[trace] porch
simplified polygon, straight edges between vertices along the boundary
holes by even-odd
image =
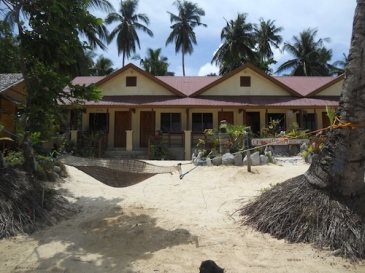
[[[167,147],[169,153],[173,159],[180,160],[191,160],[192,154],[196,149],[211,149],[213,145],[212,137],[201,132],[193,132],[189,130],[174,132],[168,132],[162,133],[161,138],[162,143]],[[151,159],[150,150],[151,143],[156,137],[156,135],[150,136],[148,143],[148,147],[140,147],[136,148],[135,141],[132,130],[126,130],[126,147],[113,147],[108,144],[108,133],[98,141],[97,148],[98,157],[111,158],[136,159]],[[73,130],[71,133],[71,140],[77,142],[82,141],[83,135],[82,131]],[[204,140],[204,144],[197,146],[200,140]]]

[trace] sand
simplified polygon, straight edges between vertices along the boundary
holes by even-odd
[[[69,177],[57,183],[58,192],[65,196],[78,211],[74,216],[55,225],[31,234],[0,241],[0,273],[12,272],[106,272],[145,273],[198,272],[199,265],[204,260],[211,259],[224,268],[226,273],[263,272],[365,272],[365,267],[363,263],[355,265],[344,259],[331,255],[331,251],[319,250],[308,244],[289,244],[282,240],[278,240],[242,225],[242,219],[236,211],[244,204],[272,185],[304,173],[310,165],[300,160],[293,163],[286,161],[280,163],[252,167],[251,172],[247,172],[247,167],[225,166],[200,166],[190,172],[180,181],[178,173],[158,174],[132,186],[121,188],[110,187],[73,167],[67,166]],[[154,165],[174,166],[179,162],[173,161],[149,161]],[[191,163],[182,165],[184,173],[194,167]]]

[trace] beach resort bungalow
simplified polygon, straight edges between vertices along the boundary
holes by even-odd
[[[190,160],[199,139],[204,138],[204,129],[219,128],[221,119],[233,124],[251,126],[253,133],[259,134],[261,129],[268,126],[270,120],[279,120],[281,130],[289,130],[295,121],[300,128],[314,130],[329,126],[329,120],[326,114],[326,106],[336,108],[339,102],[344,76],[332,77],[312,77],[272,76],[268,75],[252,65],[247,63],[226,75],[222,76],[154,76],[144,71],[132,64],[127,65],[108,76],[77,77],[73,80],[74,84],[95,84],[103,91],[103,99],[98,102],[86,102],[82,110],[72,110],[70,116],[71,139],[77,140],[78,131],[93,131],[102,130],[107,133],[108,139],[107,151],[120,151],[128,153],[146,153],[150,138],[158,131],[162,132],[171,152],[176,159],[183,159]],[[76,121],[76,116],[81,116],[82,123]]]
[[[21,73],[17,73],[15,74],[0,74],[0,125],[2,126],[2,130],[0,130],[0,151],[6,150],[12,143],[7,140],[9,138],[14,138],[16,131],[16,125],[14,117],[17,113],[18,109],[21,104],[25,100],[26,96],[24,88],[25,84]]]

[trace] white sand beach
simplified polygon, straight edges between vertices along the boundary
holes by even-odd
[[[197,272],[201,262],[208,259],[213,260],[228,273],[257,272],[365,272],[365,264],[352,265],[349,261],[332,255],[330,251],[319,250],[305,244],[290,244],[255,231],[248,227],[242,225],[242,219],[236,212],[245,202],[249,202],[264,189],[293,177],[304,173],[310,166],[302,160],[294,163],[282,162],[260,166],[253,166],[249,173],[246,166],[200,166],[188,173],[180,181],[178,172],[158,174],[132,186],[121,188],[110,187],[104,184],[74,167],[67,166],[69,177],[57,183],[58,192],[67,197],[78,212],[69,219],[30,235],[13,238],[0,241],[0,272],[32,272],[97,273],[101,272],[144,273],[178,273]],[[148,161],[152,164],[168,166],[178,165],[176,161]],[[182,166],[184,172],[191,170],[195,165],[187,164]]]

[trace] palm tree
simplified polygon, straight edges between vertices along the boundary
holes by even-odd
[[[197,6],[197,4],[185,0],[181,1],[178,0],[173,3],[177,8],[179,13],[176,15],[172,13],[167,11],[170,16],[170,22],[174,24],[171,27],[172,31],[168,37],[166,41],[166,46],[171,43],[175,42],[175,51],[177,54],[181,49],[182,55],[182,60],[183,76],[185,76],[185,64],[184,57],[187,52],[190,56],[193,51],[193,44],[196,45],[197,43],[195,32],[192,30],[197,26],[204,26],[204,27],[208,26],[200,21],[200,17],[205,15],[205,11]]]
[[[125,58],[129,58],[131,54],[136,52],[136,43],[140,49],[140,43],[138,35],[136,30],[140,30],[146,33],[151,37],[153,37],[153,32],[143,24],[139,23],[140,20],[147,25],[149,24],[149,18],[144,14],[135,14],[138,4],[138,0],[127,0],[125,1],[121,0],[119,10],[120,14],[114,12],[109,14],[105,20],[106,23],[109,24],[116,22],[120,22],[109,35],[108,40],[109,44],[116,36],[117,43],[118,55],[122,54],[122,66],[124,67],[125,62]]]
[[[230,20],[229,23],[226,19],[226,26],[222,29],[221,34],[221,39],[223,43],[214,55],[211,64],[215,63],[219,68],[219,74],[222,75],[226,74],[245,63],[248,62],[254,63],[258,59],[254,49],[256,43],[255,38],[253,31],[253,25],[250,23],[246,23],[247,14],[239,13],[237,16],[236,20]]]
[[[151,74],[155,76],[166,76],[168,75],[173,76],[175,72],[169,72],[168,69],[169,65],[168,60],[168,58],[162,55],[161,54],[161,48],[154,50],[148,47],[147,52],[147,56],[143,59],[138,55],[134,55],[133,59],[138,60],[140,60],[140,63],[144,70]]]
[[[336,125],[329,130],[327,139],[318,155],[304,175],[297,176],[271,189],[242,209],[245,223],[263,232],[269,233],[276,238],[298,243],[303,242],[313,243],[321,248],[326,247],[342,256],[354,261],[365,258],[365,221],[364,204],[365,192],[364,173],[365,151],[364,147],[365,139],[364,129],[365,119],[365,86],[365,65],[363,36],[365,32],[365,0],[357,0],[357,4],[354,17],[351,44],[346,67],[346,76],[343,83],[339,106],[336,112]]]
[[[279,49],[281,42],[282,44],[283,38],[278,33],[284,29],[281,27],[277,27],[274,25],[275,21],[269,20],[265,21],[262,17],[259,20],[259,25],[254,24],[253,28],[255,37],[257,44],[257,51],[260,56],[262,61],[270,59],[274,55],[271,48],[272,46]]]
[[[96,61],[94,65],[91,70],[92,73],[91,74],[95,76],[103,76],[108,75],[114,72],[115,70],[113,67],[113,63],[110,59],[105,57],[102,55],[100,55]]]
[[[290,75],[297,76],[327,76],[331,74],[331,65],[328,64],[332,56],[332,50],[327,49],[323,45],[324,42],[330,42],[329,38],[314,40],[317,33],[317,29],[310,29],[310,28],[300,33],[299,37],[293,36],[294,44],[285,43],[283,47],[283,51],[286,51],[293,55],[294,59],[289,60],[284,63],[277,69],[277,73],[279,73],[287,70],[291,70]]]
[[[344,73],[345,68],[348,63],[348,55],[347,57],[345,53],[343,53],[343,59],[341,60],[336,61],[331,65],[333,66],[335,70],[335,74],[339,75]]]

